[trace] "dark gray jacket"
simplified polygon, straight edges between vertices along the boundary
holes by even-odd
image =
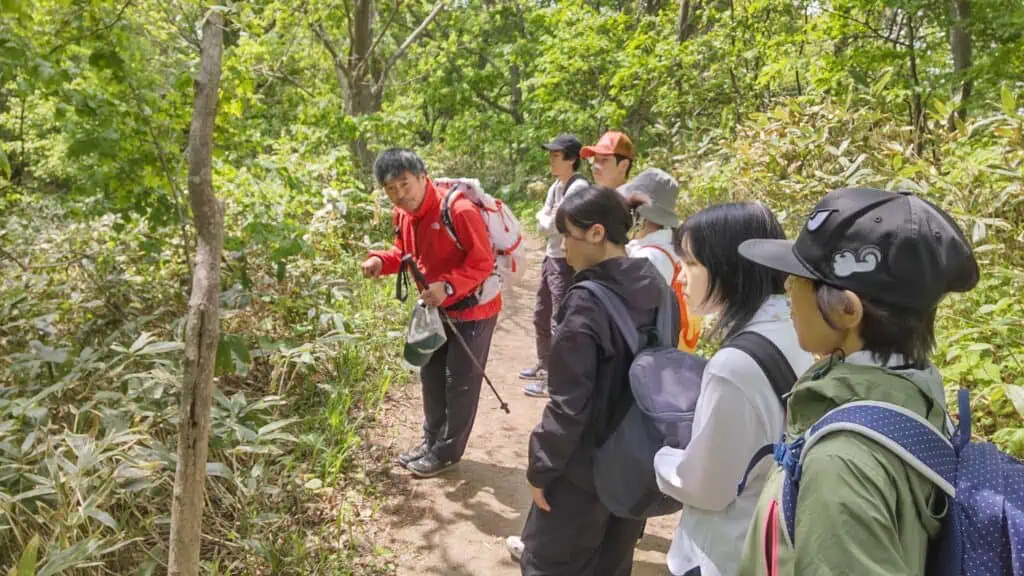
[[[552,346],[548,370],[550,399],[530,438],[527,477],[531,485],[543,488],[561,476],[583,489],[594,492],[592,455],[595,444],[602,442],[609,432],[608,422],[615,410],[627,407],[631,401],[628,372],[632,357],[623,338],[615,328],[607,312],[590,292],[582,289],[569,289],[556,317],[558,325]],[[638,327],[653,327],[661,292],[667,285],[648,259],[612,258],[576,274],[573,281],[598,280],[624,298],[631,316]]]

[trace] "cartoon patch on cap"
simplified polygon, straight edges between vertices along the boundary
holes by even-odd
[[[834,254],[832,261],[832,270],[834,275],[840,278],[844,278],[856,273],[865,273],[874,271],[877,267],[882,257],[881,250],[876,246],[865,246],[855,253],[851,250],[847,249],[842,250]]]
[[[813,232],[821,227],[832,213],[837,211],[834,209],[820,209],[822,210],[817,210],[810,215],[807,222],[806,227],[808,231]]]

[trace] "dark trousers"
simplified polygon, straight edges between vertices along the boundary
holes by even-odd
[[[459,461],[464,453],[474,422],[480,394],[483,375],[471,358],[470,353],[477,359],[482,367],[486,367],[492,337],[497,321],[496,316],[488,319],[453,323],[468,345],[469,351],[460,343],[446,322],[445,328],[447,339],[446,343],[436,351],[420,372],[422,387],[425,438],[436,456],[443,461]]]
[[[534,324],[536,335],[536,345],[539,364],[542,368],[547,368],[555,326],[555,317],[566,293],[573,281],[573,271],[564,258],[545,257],[543,261],[541,281],[538,289],[534,314]]]
[[[552,510],[545,513],[532,504],[522,534],[524,549],[520,563],[523,576],[628,576],[631,572],[635,546],[643,529],[644,521],[619,518],[611,514],[594,493],[582,489],[563,478],[551,483],[545,491],[545,497]]]

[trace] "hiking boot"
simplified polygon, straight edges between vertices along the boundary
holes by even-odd
[[[519,375],[521,379],[528,380],[545,380],[547,377],[547,370],[542,364],[538,363],[535,367],[528,368],[520,371]]]
[[[406,467],[413,475],[419,478],[430,478],[438,475],[454,467],[458,463],[455,461],[443,461],[437,457],[434,453],[429,451],[423,456],[417,460],[410,462]]]
[[[524,544],[519,536],[509,536],[506,540],[506,546],[511,558],[518,563],[521,561],[521,557],[525,549]]]
[[[412,462],[420,459],[428,453],[430,446],[426,440],[422,440],[420,444],[401,453],[397,458],[398,463],[403,467],[407,467]]]
[[[543,381],[544,382],[533,382],[524,386],[524,392],[527,396],[541,398],[545,398],[549,396],[547,382]]]

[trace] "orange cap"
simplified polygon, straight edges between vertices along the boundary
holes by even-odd
[[[580,154],[582,158],[588,158],[597,155],[619,155],[632,160],[635,156],[634,148],[630,138],[621,132],[615,131],[608,131],[603,134],[596,145],[583,147]]]

